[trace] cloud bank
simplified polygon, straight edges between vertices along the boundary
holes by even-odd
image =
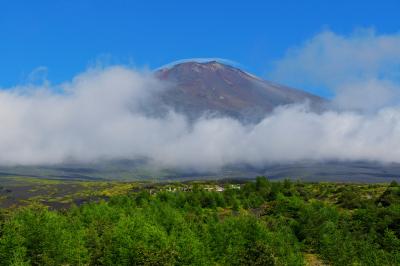
[[[277,65],[273,75],[282,79],[298,79],[299,84],[312,83],[329,87],[336,92],[332,108],[321,113],[311,113],[305,105],[279,107],[258,124],[246,125],[228,117],[204,118],[190,124],[184,115],[169,111],[163,117],[149,116],[145,110],[151,107],[153,94],[165,89],[164,85],[149,73],[120,66],[91,69],[79,75],[69,82],[53,87],[46,81],[43,86],[33,85],[21,86],[0,91],[0,165],[16,165],[55,164],[70,161],[90,162],[107,159],[125,159],[148,158],[161,167],[174,167],[186,169],[213,169],[229,164],[244,163],[257,166],[267,163],[292,162],[303,160],[367,160],[385,162],[400,162],[400,109],[398,102],[399,85],[396,69],[400,69],[400,35],[377,35],[370,31],[343,37],[331,32],[323,32],[299,47],[292,49]]]
[[[376,111],[389,105],[399,104],[400,100],[400,34],[377,35],[373,29],[359,29],[347,36],[339,35],[329,30],[318,34],[298,47],[291,48],[281,60],[277,61],[271,74],[271,78],[286,83],[300,87],[320,87],[331,91],[336,96],[333,100],[334,105],[340,109],[345,109],[367,111]]]

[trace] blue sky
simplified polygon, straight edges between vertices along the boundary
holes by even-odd
[[[264,163],[311,160],[362,160],[400,163],[400,38],[399,1],[338,0],[220,1],[138,1],[38,0],[34,1],[0,0],[0,90],[0,164],[38,164],[59,163],[72,158],[82,162],[108,158],[150,158],[164,166],[194,169],[219,167],[225,164],[246,163],[258,166]],[[150,117],[140,111],[152,94],[160,88],[149,75],[143,74],[142,69],[154,69],[179,59],[216,57],[238,62],[246,70],[267,79],[330,98],[329,111],[315,114],[302,105],[278,108],[261,123],[253,126],[244,126],[232,119],[202,119],[194,125],[188,124],[182,116],[170,112],[166,119]],[[129,65],[92,69],[98,61],[104,65]]]
[[[216,57],[229,59],[241,63],[247,70],[268,79],[272,62],[283,57],[288,48],[300,45],[317,34],[327,29],[342,35],[350,34],[357,28],[374,28],[378,34],[390,34],[399,32],[398,12],[400,5],[397,1],[243,1],[140,1],[71,1],[4,1],[0,1],[0,87],[8,87],[26,82],[31,72],[39,67],[47,67],[47,78],[53,83],[59,83],[72,78],[99,60],[115,64],[131,64],[137,67],[155,68],[179,59],[205,57]]]

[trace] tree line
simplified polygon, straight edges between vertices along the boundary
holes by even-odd
[[[59,211],[49,210],[43,206],[35,204],[12,210],[2,210],[0,214],[0,265],[306,265],[304,254],[315,254],[321,260],[331,265],[400,265],[400,186],[394,181],[379,196],[367,198],[360,197],[365,192],[356,186],[338,186],[334,184],[309,184],[287,180],[280,182],[270,182],[266,177],[258,177],[255,181],[246,183],[239,189],[227,186],[223,192],[208,191],[195,184],[191,191],[160,191],[152,196],[147,189],[125,195],[112,197],[105,201],[86,204]],[[369,189],[374,190],[373,184]]]

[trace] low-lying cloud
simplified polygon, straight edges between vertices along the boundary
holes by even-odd
[[[275,72],[275,76],[304,73],[311,80],[323,85],[329,85],[337,94],[331,109],[318,113],[313,113],[304,105],[279,107],[257,124],[249,125],[227,117],[203,118],[193,123],[188,121],[185,116],[170,110],[163,116],[150,116],[144,110],[151,108],[152,98],[158,91],[166,89],[163,83],[157,80],[149,73],[120,66],[89,70],[66,83],[53,87],[46,83],[42,86],[27,85],[0,91],[0,165],[22,164],[26,165],[63,163],[70,160],[86,162],[108,159],[124,159],[147,158],[160,166],[190,169],[211,169],[230,164],[243,163],[258,166],[266,163],[291,162],[302,160],[367,160],[385,162],[400,162],[400,108],[397,103],[398,84],[395,73],[386,73],[387,69],[382,62],[391,61],[394,69],[397,62],[389,57],[400,58],[400,50],[395,46],[400,36],[377,36],[373,34],[363,38],[355,35],[345,37],[329,32],[322,33],[302,46],[291,52],[278,64]],[[339,67],[346,64],[346,54],[350,65],[345,72]],[[368,52],[364,58],[359,50],[353,55],[358,46]],[[353,79],[346,71],[354,71],[361,74]],[[337,60],[336,65],[330,65],[329,60]],[[319,70],[318,63],[327,65]],[[308,61],[303,70],[301,62]],[[376,45],[370,49],[369,42]],[[332,73],[333,77],[324,71]],[[329,55],[333,50],[335,54]]]

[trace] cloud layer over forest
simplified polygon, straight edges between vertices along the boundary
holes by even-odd
[[[228,117],[204,118],[190,124],[183,115],[170,111],[163,117],[150,116],[142,110],[150,108],[154,94],[167,88],[148,72],[120,66],[89,69],[72,80],[53,87],[48,82],[38,85],[26,85],[0,90],[0,165],[61,163],[70,160],[88,162],[104,159],[124,159],[147,158],[161,166],[197,169],[217,168],[227,164],[245,163],[257,166],[272,162],[289,162],[301,160],[371,160],[383,162],[400,162],[400,108],[399,104],[400,35],[378,35],[370,30],[363,30],[347,36],[341,36],[329,31],[323,32],[299,46],[291,49],[276,65],[271,75],[275,79],[306,86],[321,86],[332,91],[335,96],[329,109],[321,113],[311,113],[305,105],[279,107],[258,124],[246,125]]]

